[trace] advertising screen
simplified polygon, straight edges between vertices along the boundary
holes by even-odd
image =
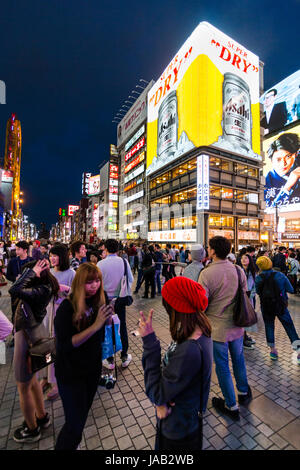
[[[264,194],[266,205],[266,212],[270,213],[274,212],[276,207],[280,210],[285,212],[299,210],[300,208],[300,124],[280,133],[272,137],[266,138],[263,143],[263,148],[265,155],[264,175],[266,178],[265,190]]]
[[[194,148],[204,145],[209,145],[240,154],[252,159],[261,160],[260,153],[259,71],[259,58],[254,54],[208,23],[202,21],[187,40],[148,93],[147,152],[147,174],[150,174]]]
[[[261,125],[264,129],[264,135],[281,129],[285,126],[300,119],[300,70],[299,70],[283,80],[267,91],[261,96],[260,101],[264,107],[264,113],[261,121]]]
[[[100,173],[99,175],[91,176],[89,179],[89,188],[88,195],[91,196],[96,195],[100,193]]]

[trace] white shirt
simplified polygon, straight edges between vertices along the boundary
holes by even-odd
[[[110,254],[104,259],[98,262],[97,266],[100,270],[102,274],[103,279],[104,289],[110,299],[116,296],[120,287],[120,282],[124,274],[124,264],[123,259],[116,254]],[[127,260],[124,261],[127,265],[128,282],[130,289],[133,282],[133,277],[130,266]]]

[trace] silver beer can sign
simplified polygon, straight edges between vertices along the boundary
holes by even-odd
[[[235,146],[240,146],[248,151],[252,148],[252,124],[251,103],[249,87],[245,81],[235,74],[229,73],[224,73],[223,92],[223,138],[231,143]]]
[[[163,101],[160,106],[158,112],[158,124],[157,155],[159,159],[165,160],[170,156],[175,154],[177,147],[178,120],[177,109],[177,98],[176,91],[172,91]]]

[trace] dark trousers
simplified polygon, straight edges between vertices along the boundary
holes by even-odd
[[[120,333],[122,345],[121,357],[123,357],[127,355],[128,347],[128,337],[126,321],[126,307],[124,306],[116,306],[115,308],[115,312],[118,316],[120,320]]]
[[[138,292],[142,284],[143,274],[143,270],[142,268],[138,268],[138,275],[137,282],[135,290],[136,294]]]
[[[202,430],[198,430],[182,439],[178,440],[173,440],[163,436],[161,432],[157,429],[155,444],[155,450],[160,451],[189,452],[198,451],[202,450]]]
[[[155,272],[153,272],[149,274],[144,274],[145,282],[145,291],[144,296],[147,297],[148,297],[149,290],[149,286],[151,286],[151,297],[154,297],[155,295]]]
[[[101,365],[99,368],[99,374],[87,377],[81,381],[71,384],[62,383],[59,379],[57,382],[59,392],[63,405],[65,417],[65,423],[60,432],[56,441],[55,450],[76,450],[81,441],[84,427],[98,386],[101,373]]]

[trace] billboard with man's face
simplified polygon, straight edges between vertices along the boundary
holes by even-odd
[[[260,101],[264,107],[264,113],[261,121],[261,125],[264,129],[264,133],[265,135],[271,132],[282,129],[287,125],[300,120],[300,70],[297,71],[267,91],[261,96]]]
[[[209,145],[243,155],[251,159],[260,160],[259,71],[259,58],[254,54],[208,23],[204,22],[198,26],[187,40],[148,93],[147,140],[147,174],[151,174],[195,147]]]
[[[265,192],[266,212],[271,213],[275,211],[276,207],[282,211],[294,211],[300,209],[300,124],[285,132],[281,132],[274,136],[264,140],[263,145],[265,156],[264,176],[266,177]]]

